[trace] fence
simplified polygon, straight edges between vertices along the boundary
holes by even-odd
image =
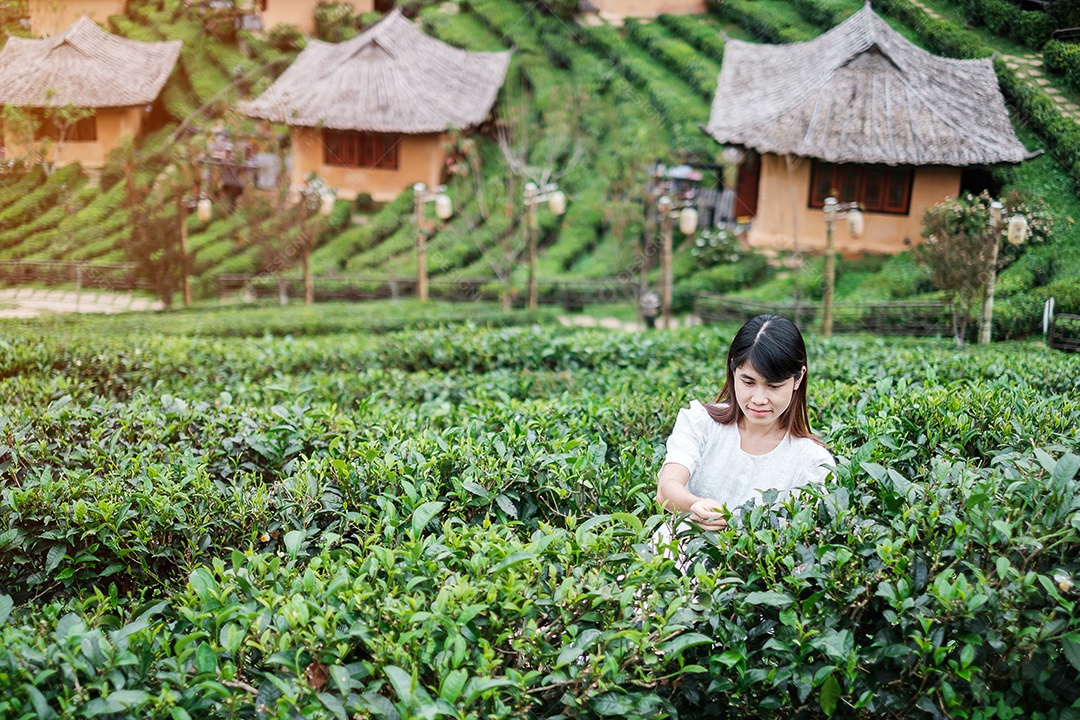
[[[354,301],[411,297],[416,295],[417,279],[382,276],[317,276],[312,279],[315,301],[340,300]],[[619,279],[583,281],[538,281],[538,302],[544,304],[559,304],[571,310],[592,304],[635,300],[638,287],[636,282]],[[494,278],[431,278],[428,284],[430,298],[450,301],[499,300],[504,292],[503,284]],[[276,297],[279,291],[277,278],[271,275],[224,274],[215,278],[218,297],[223,298],[231,293],[245,292],[255,297]],[[287,296],[295,298],[304,296],[303,279],[295,276],[287,276],[282,279]],[[522,305],[525,301],[524,294],[516,287],[513,304]]]
[[[5,260],[0,262],[0,284],[17,284],[38,283],[50,286],[73,283],[80,288],[98,288],[116,291],[127,291],[139,289],[145,289],[146,285],[137,278],[134,263],[97,263],[65,261],[35,261]]]
[[[833,332],[865,332],[884,335],[952,336],[951,312],[947,303],[926,301],[921,302],[855,303],[836,303],[833,307]],[[792,303],[768,303],[749,301],[718,295],[703,293],[695,296],[694,313],[704,322],[729,322],[742,323],[759,314],[766,313],[787,317],[802,327],[809,327],[820,317],[821,307],[819,303],[804,303],[797,307]]]
[[[1080,352],[1080,315],[1063,314],[1054,316],[1051,321],[1047,335],[1047,343],[1050,347],[1072,352]]]

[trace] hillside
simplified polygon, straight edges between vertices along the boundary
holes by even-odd
[[[617,284],[638,279],[644,224],[641,201],[646,167],[658,158],[668,164],[713,162],[720,147],[697,128],[707,118],[726,36],[772,43],[807,40],[841,21],[863,4],[858,0],[724,0],[702,16],[662,16],[655,22],[629,21],[623,26],[579,24],[541,13],[532,4],[489,0],[425,5],[416,16],[428,33],[469,50],[514,49],[514,56],[500,102],[500,116],[516,128],[531,165],[554,167],[570,204],[564,217],[539,211],[539,270],[542,292],[554,294],[553,282],[608,280],[608,296],[617,296]],[[998,73],[1021,137],[1029,149],[1045,148],[1045,155],[1018,168],[995,172],[1003,194],[1011,190],[1045,199],[1057,225],[1051,242],[1030,248],[1000,276],[998,317],[1016,334],[1028,327],[1007,318],[1029,317],[1051,293],[1062,308],[1080,311],[1080,205],[1075,178],[1080,164],[1080,125],[1051,101],[1047,91],[1076,102],[1080,90],[1053,74],[1043,85],[998,62]],[[180,65],[163,92],[162,127],[146,144],[161,146],[180,123],[207,129],[237,101],[260,92],[297,52],[287,34],[211,33],[206,22],[179,0],[134,0],[126,16],[110,18],[116,33],[138,40],[184,39]],[[46,179],[37,172],[0,178],[0,260],[131,260],[130,221],[120,167],[104,172],[100,189],[89,184],[78,168],[64,168]],[[469,170],[448,182],[456,215],[428,238],[428,266],[435,286],[496,290],[507,271],[516,289],[524,289],[525,267],[508,259],[521,248],[520,180],[514,184],[492,136],[479,136]],[[312,255],[312,272],[344,283],[416,276],[411,192],[406,193],[381,207],[339,202]],[[229,214],[218,211],[209,223],[187,220],[196,296],[213,297],[222,275],[263,273],[270,263],[262,238],[282,230],[281,224],[241,209]],[[965,5],[951,0],[933,0],[934,15],[909,0],[886,0],[874,6],[903,36],[937,54],[963,57],[1039,51],[984,27],[964,28]],[[787,298],[795,281],[808,288],[820,272],[820,261],[809,260],[800,279],[775,270],[756,254],[743,252],[733,264],[694,257],[691,244],[676,233],[676,301],[686,309],[695,291],[741,292],[768,299]],[[905,299],[930,293],[925,273],[905,256],[841,261],[838,298],[854,300]],[[340,40],[378,18],[367,16],[322,28]],[[161,227],[176,228],[175,208],[161,207]]]

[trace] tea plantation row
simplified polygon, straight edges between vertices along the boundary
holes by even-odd
[[[681,405],[716,394],[731,328],[631,335],[533,325],[496,328],[462,325],[390,333],[248,338],[165,334],[152,326],[88,322],[4,325],[0,363],[0,716],[16,718],[449,717],[835,717],[1080,718],[1080,478],[1080,359],[1032,343],[958,350],[946,342],[844,337],[810,343],[813,421],[841,464],[828,486],[776,507],[752,507],[725,533],[692,533],[682,548],[699,562],[685,575],[650,540],[663,517],[652,499],[666,436]]]

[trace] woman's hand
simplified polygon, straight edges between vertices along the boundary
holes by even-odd
[[[727,528],[727,521],[724,519],[721,504],[715,500],[706,498],[693,503],[690,508],[690,519],[704,530],[719,531]]]

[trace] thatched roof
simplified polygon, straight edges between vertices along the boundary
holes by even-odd
[[[487,116],[503,82],[510,58],[510,52],[465,52],[422,33],[397,10],[393,12],[355,38],[335,45],[311,39],[292,65],[259,98],[241,106],[242,111],[251,116],[296,126],[323,127],[332,129],[416,134],[467,128],[481,123]]]
[[[154,101],[172,71],[179,56],[181,41],[159,42],[140,42],[108,34],[84,15],[60,34],[37,40],[10,36],[0,53],[0,104],[29,107],[41,107],[69,105],[87,108],[118,107],[143,105]]]
[[[811,41],[782,45],[763,45],[731,40],[726,45],[724,60],[706,131],[720,143],[746,146],[764,153],[789,154],[832,162],[962,166],[1019,162],[1031,156],[1014,134],[990,59],[962,60],[937,57],[913,45],[885,23],[868,5],[844,22]]]

